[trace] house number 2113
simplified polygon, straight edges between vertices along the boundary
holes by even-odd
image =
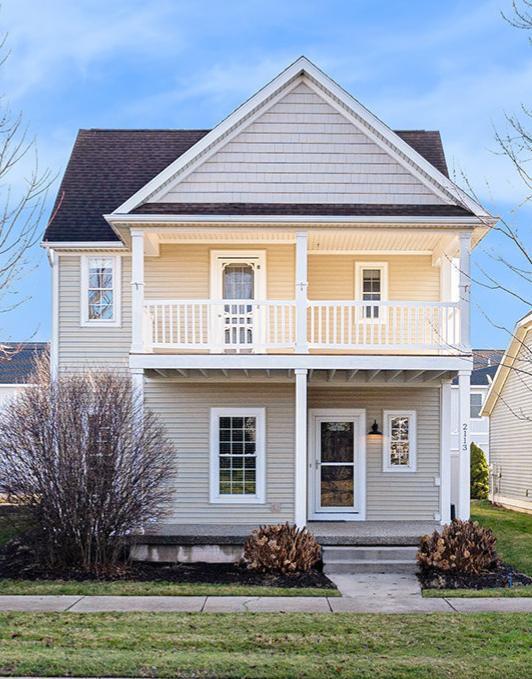
[[[466,423],[462,423],[462,450],[467,453],[468,447],[467,442],[468,426],[470,426]]]

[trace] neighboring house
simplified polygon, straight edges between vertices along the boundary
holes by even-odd
[[[0,360],[0,409],[4,408],[14,396],[30,384],[35,367],[36,360],[44,354],[48,348],[48,344],[44,342],[23,342],[21,343],[15,343],[3,344],[3,356]]]
[[[129,370],[149,407],[159,415],[175,444],[177,472],[174,503],[162,531],[179,532],[185,526],[248,526],[269,522],[341,522],[380,521],[447,522],[450,516],[451,382],[458,375],[460,406],[459,517],[469,517],[469,381],[472,364],[469,323],[469,254],[496,220],[450,180],[438,131],[393,131],[306,59],[302,57],[211,130],[80,130],[44,240],[53,265],[53,321],[52,366],[55,374],[93,365]]]
[[[502,359],[489,391],[481,414],[490,418],[490,500],[509,507],[532,512],[532,311],[516,323],[510,343]]]
[[[476,443],[484,452],[489,463],[489,418],[481,415],[481,411],[504,351],[496,349],[473,349],[473,369],[471,374],[470,403],[470,433],[471,441]],[[458,503],[459,455],[459,398],[458,379],[454,378],[451,397],[452,405],[451,462],[451,503],[456,507]]]

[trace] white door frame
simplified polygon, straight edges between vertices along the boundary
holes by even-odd
[[[365,409],[357,409],[319,408],[321,409],[309,409],[308,465],[308,516],[310,520],[361,521],[365,520],[366,514],[366,413]],[[336,419],[346,419],[355,421],[355,460],[354,491],[356,503],[354,510],[342,512],[316,512],[318,493],[318,478],[317,451],[319,430],[317,426],[318,420],[329,417]]]
[[[221,300],[223,295],[223,280],[222,275],[224,263],[235,263],[240,262],[252,265],[254,269],[254,299],[260,301],[266,301],[266,250],[249,250],[211,250],[210,265],[210,299],[215,300]],[[224,334],[225,327],[216,321],[220,312],[223,317],[223,306],[218,313],[216,307],[211,309],[210,340],[211,352],[216,352],[225,349]],[[259,313],[259,309],[254,309],[254,324],[259,326],[254,329],[253,344],[250,348],[255,352],[264,343],[265,333],[264,322],[266,315],[263,310]]]

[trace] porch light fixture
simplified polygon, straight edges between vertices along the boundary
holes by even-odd
[[[368,437],[376,438],[378,437],[382,437],[383,435],[379,428],[378,424],[376,420],[374,420],[374,422],[371,427],[370,431],[368,433]]]

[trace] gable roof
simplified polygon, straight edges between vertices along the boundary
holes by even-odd
[[[359,129],[370,141],[383,149],[392,159],[405,168],[434,194],[436,203],[439,199],[446,203],[463,206],[478,216],[489,219],[490,215],[473,199],[379,119],[305,57],[301,57],[235,110],[197,143],[173,162],[115,210],[109,220],[115,220],[122,215],[129,213],[143,203],[159,201],[170,186],[182,181],[195,169],[243,129],[250,124],[299,84],[304,83],[355,127]]]
[[[36,360],[44,354],[48,347],[48,343],[44,342],[27,342],[23,343],[10,343],[2,345],[5,355],[0,360],[0,384],[23,384],[27,383],[34,371]]]
[[[52,213],[54,217],[46,230],[44,241],[119,241],[118,237],[102,215],[109,213],[208,133],[210,130],[118,130],[91,129],[79,131],[64,175]],[[306,205],[297,207],[290,205],[277,206],[269,204],[242,206],[228,203],[223,206],[216,204],[179,204],[179,214],[256,214],[276,214],[276,210],[284,214],[365,214],[393,214],[393,206]],[[409,131],[401,130],[396,133],[446,176],[447,168],[440,133],[436,131],[415,130]],[[395,214],[431,216],[472,216],[471,212],[456,206],[403,206],[396,206]],[[134,211],[155,213],[166,207],[166,214],[176,210],[176,205],[146,204]]]
[[[531,311],[516,323],[509,345],[502,358],[500,364],[490,388],[481,413],[484,417],[490,415],[502,392],[507,379],[520,353],[521,349],[524,345],[527,335],[532,329],[532,311]]]
[[[473,363],[473,368],[471,374],[471,386],[489,386],[494,378],[504,353],[504,349],[472,349]],[[453,385],[458,385],[458,376],[453,381]]]

